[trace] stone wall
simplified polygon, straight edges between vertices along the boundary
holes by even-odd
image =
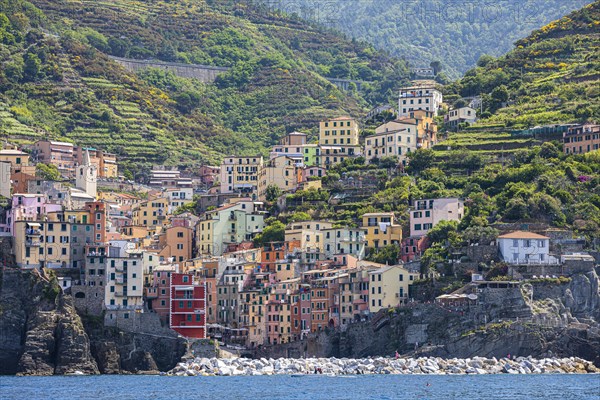
[[[278,345],[266,346],[262,346],[258,348],[250,350],[241,356],[249,356],[255,358],[269,357],[274,358],[284,357],[285,358],[318,357],[329,357],[334,354],[335,340],[331,341],[333,336],[329,336],[325,331],[317,334],[311,335],[307,338],[302,340]]]
[[[104,317],[104,326],[109,327],[114,327],[127,332],[161,334],[170,335],[175,332],[163,325],[158,314],[146,310],[145,312],[137,312],[142,310],[124,309],[120,309],[118,310],[106,310]]]
[[[72,285],[71,292],[73,299],[73,301],[78,313],[98,316],[102,315],[103,309],[105,290],[105,286]]]
[[[494,245],[480,245],[478,246],[469,246],[462,249],[469,259],[473,262],[479,263],[482,262],[487,264],[492,261],[499,261],[498,252],[498,246]]]
[[[157,68],[173,72],[177,76],[187,78],[194,78],[206,83],[210,83],[214,82],[218,75],[228,71],[230,68],[193,64],[189,64],[175,63],[156,61],[129,59],[116,57],[110,57],[129,71],[134,72],[148,68]]]
[[[508,265],[508,275],[516,279],[529,279],[535,276],[539,277],[548,275],[549,276],[569,276],[575,274],[587,273],[594,270],[594,263],[586,261],[569,260],[561,265]]]

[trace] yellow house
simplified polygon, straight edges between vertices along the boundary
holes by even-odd
[[[87,243],[91,243],[93,238],[93,224],[78,224],[50,219],[52,214],[49,214],[49,221],[15,221],[13,253],[14,252],[17,265],[21,268],[36,268],[40,267],[55,268],[79,268],[83,266],[84,252],[84,247]]]
[[[357,122],[350,117],[346,116],[319,122],[319,145],[359,145],[359,131]]]
[[[29,154],[15,149],[5,149],[0,151],[0,161],[8,162],[11,163],[12,168],[13,172],[21,170],[21,167],[29,165],[30,158]]]
[[[166,222],[168,213],[169,203],[169,199],[165,198],[158,198],[156,199],[144,201],[134,208],[132,223],[133,225],[144,226],[150,228],[161,226]]]
[[[276,186],[284,192],[289,192],[296,189],[301,178],[301,169],[297,162],[290,157],[282,155],[271,159],[260,167],[258,175],[258,199],[262,201],[266,200],[266,196],[267,188],[272,185]]]
[[[369,272],[369,284],[370,298],[369,311],[374,314],[383,308],[394,307],[408,299],[409,286],[418,278],[418,274],[413,274],[399,265],[388,266],[375,270]]]
[[[378,212],[376,213],[367,213],[362,216],[362,226],[366,231],[366,239],[368,248],[376,249],[382,247],[393,244],[399,244],[402,240],[402,227],[394,222],[394,212]]]
[[[246,309],[241,313],[244,315],[244,319],[240,321],[240,325],[248,329],[247,346],[253,348],[262,345],[266,342],[266,327],[265,323],[266,319],[266,305],[269,295],[268,291],[265,289],[257,289],[246,291],[240,293],[240,302]]]
[[[278,281],[284,281],[295,278],[297,276],[297,272],[299,267],[299,260],[282,259],[277,261],[275,267],[275,276]]]
[[[349,117],[345,116],[319,122],[319,145],[317,151],[317,157],[319,161],[317,164],[323,168],[328,169],[333,165],[343,161],[346,158],[358,156],[361,152],[361,148],[359,144],[359,130],[357,122]]]
[[[263,156],[230,156],[223,159],[220,168],[220,193],[256,193],[258,182],[258,173],[263,163]]]

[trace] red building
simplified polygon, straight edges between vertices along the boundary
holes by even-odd
[[[174,269],[167,269],[159,266],[153,273],[153,281],[151,286],[146,288],[146,296],[148,303],[148,308],[157,313],[165,323],[169,320],[170,310],[170,288],[171,276],[174,272]]]
[[[106,237],[107,228],[106,230],[107,211],[106,204],[101,201],[96,201],[92,202],[85,202],[85,210],[89,213],[90,217],[90,222],[94,227],[94,243],[98,244],[107,242]]]
[[[401,246],[401,260],[404,262],[411,262],[416,258],[420,258],[423,254],[429,247],[429,241],[427,236],[422,236],[418,237],[412,236],[414,237],[408,237],[403,239]]]
[[[206,286],[191,274],[176,273],[172,273],[170,279],[170,328],[174,330],[183,336],[193,338],[206,338]]]

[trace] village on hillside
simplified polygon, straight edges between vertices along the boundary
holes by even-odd
[[[414,153],[443,143],[442,129],[438,132],[438,111],[445,106],[441,90],[429,81],[414,81],[414,85],[400,89],[397,111],[389,106],[374,108],[365,119],[380,121],[374,131],[361,135],[361,121],[343,115],[319,123],[317,139],[303,132],[289,132],[271,150],[267,159],[260,155],[229,155],[217,166],[206,165],[191,173],[155,165],[148,180],[140,183],[120,176],[116,154],[65,142],[42,140],[23,148],[6,142],[0,152],[0,264],[4,267],[37,270],[48,279],[56,279],[62,291],[71,295],[79,313],[102,317],[105,325],[131,331],[150,331],[158,327],[173,330],[187,338],[212,338],[233,347],[254,348],[297,341],[326,330],[343,330],[350,324],[379,320],[384,313],[430,300],[449,310],[495,300],[485,290],[512,289],[523,281],[568,279],[572,273],[594,268],[598,261],[588,251],[585,240],[574,236],[573,232],[540,223],[506,223],[495,226],[499,233],[485,242],[475,241],[461,248],[452,248],[445,262],[451,264],[455,276],[470,274],[470,282],[452,287],[431,299],[422,292],[423,283],[443,279],[449,272],[422,268],[421,259],[431,244],[429,234],[436,226],[463,220],[470,205],[463,197],[411,198],[407,218],[402,218],[393,210],[362,213],[352,224],[345,218],[314,219],[299,206],[340,205],[373,194],[377,179],[412,178],[406,171]],[[600,124],[561,125],[564,154],[582,154],[600,149]],[[339,175],[333,183],[343,188],[329,197],[322,184],[334,167],[358,161],[365,165],[386,163],[387,177]],[[477,120],[476,99],[464,107],[444,110],[444,131],[460,129]],[[374,256],[395,247],[393,262]],[[286,225],[276,217],[287,212]]]

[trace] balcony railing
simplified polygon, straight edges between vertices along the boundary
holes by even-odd
[[[41,235],[41,231],[37,229],[26,229],[26,235],[29,236],[37,235]]]
[[[26,246],[29,247],[37,247],[41,246],[41,242],[38,240],[26,240],[25,243]]]

